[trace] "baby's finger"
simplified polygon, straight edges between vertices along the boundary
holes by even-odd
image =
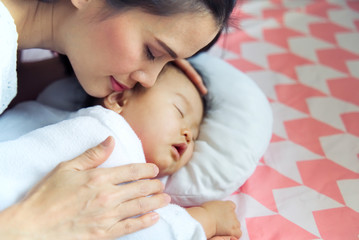
[[[239,240],[235,237],[231,236],[216,236],[214,237],[213,237],[209,240]]]

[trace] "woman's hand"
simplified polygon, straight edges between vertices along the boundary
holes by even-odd
[[[203,95],[207,94],[208,91],[206,87],[203,83],[203,81],[201,77],[188,61],[184,59],[177,59],[173,62],[189,77],[187,78],[191,79],[194,84],[198,89],[201,94]]]
[[[101,144],[87,151],[77,158],[60,164],[29,193],[24,200],[0,213],[0,239],[7,239],[113,239],[153,225],[159,218],[158,214],[150,211],[165,206],[170,202],[170,197],[164,193],[160,193],[163,189],[163,184],[158,180],[138,180],[156,177],[159,168],[152,164],[134,164],[112,168],[96,168],[108,158],[114,147],[114,139],[110,137]],[[145,214],[135,218],[129,218],[141,214]],[[117,185],[126,182],[132,182],[127,184]]]

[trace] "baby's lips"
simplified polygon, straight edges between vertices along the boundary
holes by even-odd
[[[180,157],[181,156],[182,156],[186,150],[187,148],[187,144],[185,143],[181,143],[179,144],[175,144],[173,145],[176,149]]]

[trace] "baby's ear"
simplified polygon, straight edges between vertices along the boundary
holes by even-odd
[[[108,109],[112,110],[120,114],[122,111],[127,101],[127,95],[129,95],[124,93],[126,92],[114,92],[104,98],[104,106]]]

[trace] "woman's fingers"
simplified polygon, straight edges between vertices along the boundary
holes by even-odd
[[[118,167],[117,167],[102,169],[100,169],[107,173],[105,174],[108,178],[108,181],[112,183],[113,184],[119,184],[127,182],[135,181],[140,179],[144,179],[153,178],[157,176],[159,172],[159,171],[158,167],[154,164],[146,163],[138,163],[134,164],[130,164]],[[121,172],[121,174],[118,173]]]
[[[117,216],[121,219],[125,219],[131,217],[135,215],[141,215],[162,207],[166,206],[170,203],[171,199],[167,194],[163,193],[161,194],[157,194],[150,197],[142,197],[138,198],[119,204],[117,208]]]
[[[124,208],[125,213],[128,209],[132,209],[134,213],[131,216],[142,214],[149,211],[151,211],[164,206],[163,203],[165,201],[167,205],[170,201],[170,197],[165,194],[160,194],[164,188],[163,184],[158,180],[140,180],[135,182],[119,185],[120,186],[109,184],[105,185],[101,185],[94,183],[90,181],[87,185],[94,189],[98,189],[98,192],[88,205],[88,206],[97,207],[118,208],[118,206],[129,205],[128,202],[132,203],[129,208]],[[134,206],[135,200],[139,200],[137,203],[146,211],[139,211],[135,208],[130,208]],[[111,216],[118,213],[111,210],[113,214]],[[129,217],[127,213],[123,216]],[[156,194],[162,195],[158,197]],[[121,216],[117,215],[121,218],[125,218]],[[140,199],[144,197],[144,199]]]
[[[114,139],[110,136],[107,140],[74,159],[60,164],[41,181],[27,196],[19,205],[25,219],[36,219],[36,221],[30,221],[29,227],[22,230],[31,232],[35,228],[41,227],[40,232],[46,232],[52,240],[55,236],[72,233],[69,239],[105,239],[114,238],[149,226],[157,222],[157,215],[149,212],[167,205],[170,201],[170,197],[166,194],[162,193],[163,185],[159,180],[141,180],[154,177],[158,174],[158,168],[151,164],[135,164],[113,168],[95,168],[108,158],[114,147]]]
[[[203,95],[207,94],[208,91],[206,87],[203,82],[202,78],[201,77],[188,61],[184,59],[176,59],[174,62],[188,77],[196,86],[201,94]]]
[[[139,197],[143,197],[159,193],[163,191],[164,187],[163,183],[160,181],[155,179],[153,180],[141,180],[134,182],[117,186],[115,186],[116,198],[121,202],[128,201]]]
[[[159,220],[159,215],[155,212],[149,212],[149,211],[163,207],[167,205],[170,201],[170,197],[166,194],[159,194],[149,197],[145,197],[139,198],[120,204],[116,212],[118,217],[119,217],[119,221],[112,225],[109,230],[109,234],[115,237],[126,235],[153,225]],[[135,218],[131,218],[134,212],[141,216]]]
[[[113,137],[109,136],[108,138],[98,145],[97,146],[87,150],[87,151],[78,157],[72,160],[65,162],[61,165],[67,169],[72,169],[81,171],[90,169],[95,168],[101,164],[108,159],[114,148],[114,141]]]
[[[140,179],[153,178],[157,176],[159,172],[158,167],[154,164],[140,163],[142,164],[130,164],[118,167],[106,168],[102,168],[94,169],[107,160],[113,150],[114,146],[114,138],[110,136],[100,144],[95,147],[88,150],[78,157],[72,160],[62,163],[61,167],[65,169],[71,169],[80,171],[93,169],[90,174],[94,184],[97,180],[99,184],[110,183],[115,184],[119,184],[127,182],[135,181]]]
[[[155,212],[151,212],[151,213],[146,214],[136,218],[130,218],[119,222],[112,226],[109,230],[109,235],[111,235],[113,239],[114,238],[119,236],[123,236],[137,231],[151,226],[156,223],[159,219],[159,215]]]

